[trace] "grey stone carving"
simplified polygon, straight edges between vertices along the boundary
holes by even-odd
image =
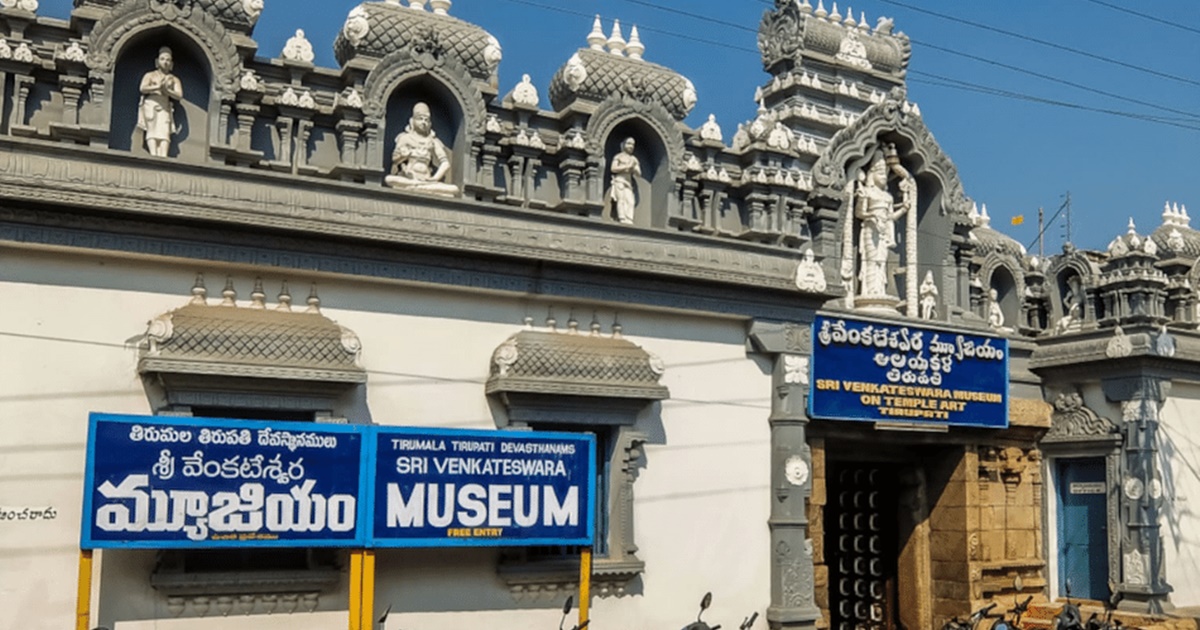
[[[386,184],[395,188],[445,196],[454,196],[459,192],[458,187],[443,181],[450,168],[449,152],[433,131],[431,111],[426,103],[416,103],[410,121],[404,131],[397,136],[392,157],[392,173],[386,177]]]
[[[174,113],[175,101],[181,100],[183,95],[181,82],[173,73],[173,56],[170,48],[164,47],[159,50],[156,60],[156,68],[143,76],[140,84],[141,100],[139,104],[138,127],[143,130],[147,149],[152,156],[167,158],[172,136],[178,132]]]
[[[611,181],[609,195],[613,203],[617,221],[624,224],[633,224],[637,199],[634,176],[641,176],[641,164],[634,154],[635,142],[633,138],[626,138],[621,145],[621,151],[614,156],[611,166]]]
[[[1110,421],[1097,415],[1094,411],[1084,405],[1081,395],[1076,392],[1063,392],[1058,395],[1053,404],[1053,409],[1051,427],[1046,436],[1049,441],[1061,441],[1071,439],[1084,439],[1114,436],[1118,431],[1117,426]]]
[[[1132,344],[1128,336],[1124,332],[1121,326],[1116,326],[1112,337],[1106,347],[1106,355],[1110,358],[1121,358],[1129,356],[1133,352]]]

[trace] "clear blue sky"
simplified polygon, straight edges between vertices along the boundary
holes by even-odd
[[[994,225],[1028,245],[1035,239],[1038,206],[1053,216],[1069,190],[1073,201],[1073,240],[1080,247],[1102,248],[1134,218],[1142,235],[1158,227],[1164,200],[1187,204],[1200,229],[1200,3],[1195,0],[1070,0],[1001,2],[978,0],[865,0],[850,3],[856,15],[865,11],[871,25],[882,13],[915,41],[908,92],[944,150],[957,165],[968,196],[988,205]],[[768,79],[756,50],[756,30],[768,0],[455,0],[450,14],[484,27],[501,41],[505,55],[499,72],[502,94],[512,88],[524,72],[531,75],[547,108],[546,86],[554,73],[584,42],[595,14],[601,14],[608,30],[614,17],[620,19],[627,38],[631,24],[638,24],[648,60],[673,68],[695,82],[701,100],[687,122],[695,127],[713,112],[730,139],[737,124],[754,116],[754,88]],[[332,41],[355,2],[348,0],[268,0],[255,32],[260,57],[277,57],[288,37],[302,27],[314,44],[320,65],[333,66]],[[1170,118],[1192,129],[934,85],[931,75],[1093,108]],[[921,8],[1111,58],[1182,79],[1171,79],[1085,57],[921,12]],[[41,0],[40,15],[67,17],[71,0]],[[933,48],[935,46],[1054,77],[1040,78]],[[1047,230],[1046,252],[1058,251],[1066,232],[1060,223]],[[1133,103],[1063,84],[1063,80],[1165,108]],[[1192,29],[1186,30],[1121,12],[1121,7]],[[1018,213],[1026,216],[1024,226],[1010,226],[1009,220]],[[703,15],[707,21],[671,11]]]

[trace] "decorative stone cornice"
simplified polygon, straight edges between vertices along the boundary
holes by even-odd
[[[221,167],[166,172],[160,164],[83,148],[71,149],[66,156],[61,146],[16,140],[0,144],[0,198],[16,203],[95,207],[135,216],[194,220],[426,247],[472,255],[482,254],[707,281],[794,293],[795,262],[791,251],[691,234],[639,229],[632,239],[630,227],[523,209],[491,206],[468,201],[439,200],[338,182],[315,181],[300,187],[292,177]]]

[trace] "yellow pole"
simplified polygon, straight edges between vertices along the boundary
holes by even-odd
[[[76,618],[76,630],[89,630],[91,626],[91,612],[90,608],[92,585],[93,561],[93,551],[81,549],[79,558]]]
[[[362,630],[362,591],[363,557],[364,552],[360,550],[351,550],[350,555],[349,586],[349,630]]]
[[[583,624],[588,621],[589,617],[590,599],[590,584],[592,572],[592,548],[586,547],[581,550],[580,563],[579,592],[579,609],[578,626],[583,628]]]
[[[375,553],[372,549],[363,551],[362,568],[361,603],[362,620],[362,630],[374,630],[375,564]]]

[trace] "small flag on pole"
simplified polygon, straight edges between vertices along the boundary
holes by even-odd
[[[1023,224],[1024,220],[1024,215],[1017,215],[1011,218],[1011,225],[1019,225]]]

